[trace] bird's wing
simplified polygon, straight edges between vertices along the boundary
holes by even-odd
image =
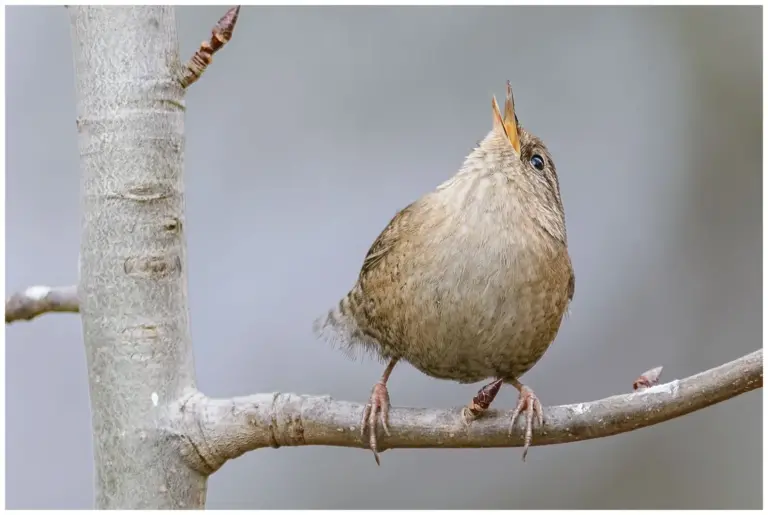
[[[403,236],[407,233],[407,229],[403,226],[407,226],[413,205],[413,202],[401,210],[394,216],[386,227],[379,235],[370,248],[364,260],[360,273],[361,278],[373,271],[382,261],[386,255],[390,253]]]

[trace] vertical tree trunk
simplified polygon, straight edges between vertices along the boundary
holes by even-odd
[[[95,504],[97,508],[204,508],[207,478],[186,466],[164,429],[165,405],[181,396],[182,389],[195,386],[194,365],[189,329],[185,256],[183,180],[184,121],[183,90],[177,79],[181,67],[173,6],[114,7],[70,6],[76,81],[79,141],[82,172],[82,235],[78,291],[88,366],[95,458]]]

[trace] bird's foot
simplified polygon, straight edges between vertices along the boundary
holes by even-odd
[[[366,428],[369,434],[369,447],[373,452],[377,465],[380,465],[380,460],[377,448],[377,438],[376,434],[377,426],[377,420],[380,420],[382,429],[390,437],[389,429],[387,424],[390,404],[388,391],[386,386],[383,382],[379,382],[374,385],[369,402],[365,406],[361,420],[361,437],[365,437]]]
[[[543,409],[540,402],[532,390],[527,386],[520,384],[518,388],[520,392],[519,399],[516,408],[512,411],[509,432],[511,437],[518,415],[525,413],[525,425],[524,446],[522,458],[524,462],[532,440],[532,433],[534,418],[538,423],[539,427],[543,425]]]
[[[467,427],[485,412],[493,401],[498,393],[501,387],[503,381],[499,379],[490,384],[483,386],[473,398],[471,402],[462,409],[462,420]]]

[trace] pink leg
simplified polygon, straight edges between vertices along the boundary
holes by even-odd
[[[377,423],[377,414],[383,429],[387,436],[390,435],[387,424],[390,405],[389,394],[386,385],[387,381],[399,358],[392,358],[386,368],[380,380],[373,387],[370,399],[364,408],[361,420],[361,436],[364,437],[367,428],[369,435],[369,447],[373,452],[377,465],[380,465],[380,461],[377,448],[377,439],[376,435]]]
[[[512,411],[509,435],[511,436],[517,418],[524,410],[525,414],[525,432],[523,456],[522,458],[524,462],[532,440],[532,432],[534,417],[540,427],[543,425],[543,409],[540,402],[534,393],[530,388],[516,380],[511,383],[519,390],[520,394],[516,408]]]

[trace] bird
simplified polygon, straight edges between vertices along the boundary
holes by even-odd
[[[519,390],[518,402],[510,415],[509,435],[519,415],[525,416],[523,462],[531,445],[533,424],[544,425],[543,408],[533,390],[519,379],[538,362],[555,338],[575,292],[575,277],[568,249],[564,208],[554,161],[543,141],[520,125],[509,80],[503,117],[496,98],[492,96],[492,129],[468,154],[458,172],[396,213],[368,250],[354,285],[340,301],[312,324],[316,337],[338,347],[349,355],[368,353],[387,365],[362,411],[360,434],[380,466],[377,444],[378,426],[389,436],[388,420],[390,400],[387,384],[397,363],[406,362],[432,378],[468,384],[491,380],[461,411],[467,426],[485,412],[504,383]]]

